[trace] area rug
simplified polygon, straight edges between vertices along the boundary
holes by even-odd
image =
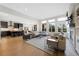
[[[66,39],[66,49],[64,55],[63,52],[60,51],[60,52],[53,50],[55,49],[48,48],[47,41],[48,37],[47,36],[45,37],[40,37],[42,38],[39,37],[31,39],[26,41],[26,43],[28,43],[44,51],[51,55],[60,55],[61,52],[63,54],[61,55],[70,56],[77,56],[77,54],[73,48],[71,42],[70,44],[70,40]]]
[[[28,40],[26,42],[42,50],[46,52],[51,55],[54,55],[56,52],[54,49],[48,48],[47,42],[48,36],[44,36],[46,37],[40,37],[42,38],[39,37]]]

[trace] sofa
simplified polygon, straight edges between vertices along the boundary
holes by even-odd
[[[28,30],[28,34],[25,30],[23,34],[23,39],[25,40],[38,37],[40,36],[40,33],[39,32],[29,31]]]

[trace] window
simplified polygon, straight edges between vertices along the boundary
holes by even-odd
[[[66,24],[60,23],[62,24],[57,24],[58,26],[57,25],[58,29],[58,32],[67,32]]]
[[[47,21],[46,20],[41,22],[42,24],[42,31],[46,31],[46,25]]]
[[[42,31],[46,31],[46,26],[47,20],[41,22],[42,24]]]
[[[49,32],[55,32],[55,19],[50,19],[52,20],[48,20],[49,24]]]
[[[61,27],[58,27],[58,32],[61,32],[62,28],[61,30]]]
[[[66,23],[67,17],[60,17],[62,18],[58,18],[57,21],[58,32],[67,32]]]
[[[34,25],[34,31],[37,31],[37,25]]]
[[[50,23],[49,26],[49,32],[55,32],[55,23]]]
[[[67,17],[60,17],[62,18],[58,18],[57,21],[66,21],[67,19]]]
[[[63,24],[63,32],[67,32],[67,30],[65,24]]]
[[[42,25],[42,31],[46,31],[46,23],[45,23],[43,24]]]

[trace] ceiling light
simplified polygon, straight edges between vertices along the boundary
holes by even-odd
[[[67,19],[67,17],[61,17],[63,18],[58,18],[57,22],[58,21],[66,21]]]
[[[48,22],[55,22],[55,19],[51,19],[53,20],[48,20]]]
[[[27,8],[25,8],[25,11],[27,11]]]
[[[46,23],[48,21],[43,21],[40,23]]]

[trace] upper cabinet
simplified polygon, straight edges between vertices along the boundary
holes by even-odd
[[[8,28],[8,22],[4,21],[0,21],[1,25],[1,28]]]
[[[23,27],[23,24],[19,23],[14,23],[14,28],[18,28]]]
[[[15,23],[12,21],[0,21],[0,27],[2,31],[15,30],[15,29],[19,30],[23,30],[23,24],[21,23]]]

